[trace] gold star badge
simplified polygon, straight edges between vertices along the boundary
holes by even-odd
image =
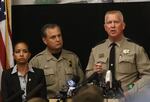
[[[130,52],[130,50],[128,49],[124,49],[123,52],[125,54],[129,54]]]

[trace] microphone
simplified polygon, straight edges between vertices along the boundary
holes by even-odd
[[[19,90],[19,91],[15,93],[15,94],[11,96],[7,99],[6,98],[6,102],[15,102],[16,101],[16,97],[17,99],[18,97],[23,95],[24,93],[24,91],[23,90]]]
[[[87,83],[91,83],[97,86],[101,86],[102,88],[103,84],[104,81],[103,80],[102,74],[100,74],[96,72],[93,73],[93,74],[86,79],[81,83],[79,83],[76,87],[73,92],[75,93],[75,94],[79,92],[81,88],[87,85],[89,84]]]
[[[76,87],[78,82],[79,82],[80,78],[79,76],[75,75],[73,75],[72,79],[68,80],[67,81],[65,86],[64,84],[62,88],[59,92],[59,95],[57,95],[57,102],[63,101],[61,102],[66,102],[67,95],[68,96],[72,96],[73,95],[73,91],[74,91]]]
[[[68,80],[67,82],[67,86],[73,86],[71,87],[76,86],[80,79],[80,77],[76,75],[73,75],[72,79]]]
[[[109,70],[106,72],[105,81],[105,86],[103,87],[104,97],[109,98],[119,98],[124,96],[122,87],[121,86],[121,82],[117,80],[113,80],[112,78],[112,74],[111,70]]]
[[[83,86],[87,84],[88,83],[95,82],[99,82],[100,77],[99,79],[100,75],[96,72],[93,73],[93,74],[84,81],[83,80],[83,84],[82,82],[80,86]]]
[[[80,78],[79,76],[75,75],[74,74],[72,79],[67,81],[68,91],[67,92],[67,96],[72,96],[73,95],[73,91],[74,91],[76,87],[78,82],[79,82]]]
[[[112,88],[112,74],[111,70],[108,70],[106,73],[105,81],[106,85],[107,86],[109,87],[107,88]]]
[[[76,87],[78,82],[79,82],[80,78],[79,76],[75,75],[73,75],[73,77],[71,79],[67,80],[65,86],[64,84],[62,88],[59,92],[59,95],[57,97],[62,100],[65,100],[67,96],[72,96],[73,95],[73,91],[74,91]]]
[[[39,84],[32,90],[27,94],[26,99],[27,100],[28,100],[33,97],[34,97],[35,94],[40,91],[43,86],[43,84],[41,83]]]

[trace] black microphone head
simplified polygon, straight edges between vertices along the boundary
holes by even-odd
[[[22,89],[20,93],[21,93],[22,96],[25,92],[23,90]]]

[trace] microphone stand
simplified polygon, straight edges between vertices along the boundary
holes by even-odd
[[[67,99],[67,92],[65,91],[60,91],[60,96],[58,100],[56,101],[58,102],[62,102],[60,101],[64,102],[68,102],[66,101]]]
[[[107,83],[104,83],[104,84],[103,88],[102,86],[103,90],[104,97],[109,98],[119,98],[124,97],[123,90],[121,87],[121,85],[120,81],[116,81],[113,83],[113,87],[111,89]]]

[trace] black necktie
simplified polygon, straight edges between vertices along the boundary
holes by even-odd
[[[109,58],[109,70],[111,70],[112,74],[112,82],[114,83],[116,81],[115,74],[115,49],[116,43],[112,43],[111,46]]]

